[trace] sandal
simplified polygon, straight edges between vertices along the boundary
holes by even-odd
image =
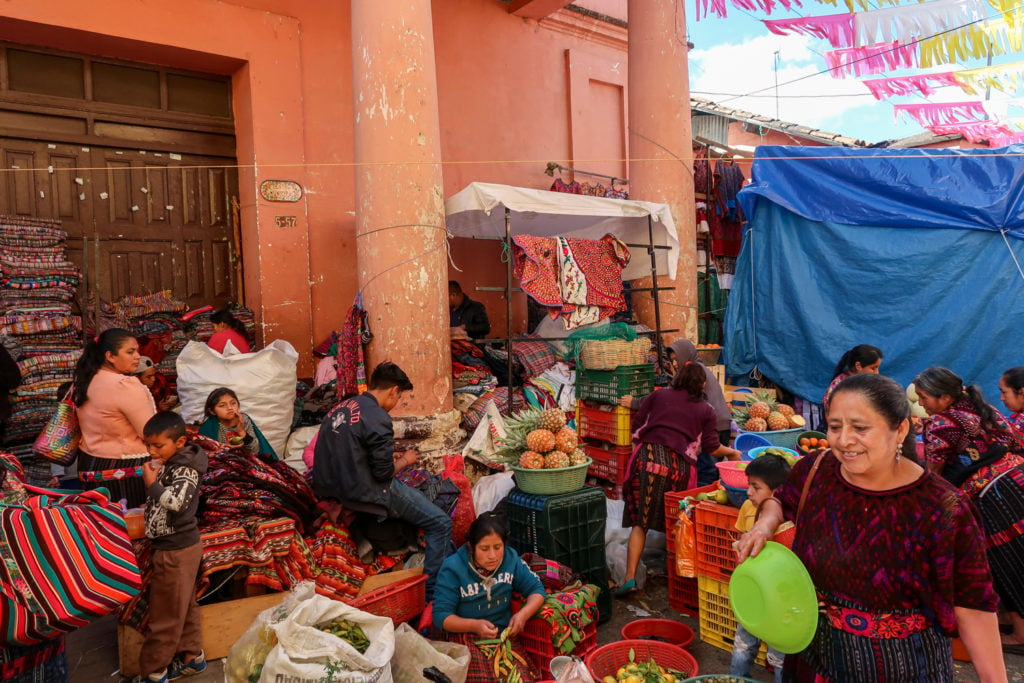
[[[613,595],[616,597],[624,597],[639,590],[634,579],[630,579],[613,591]]]

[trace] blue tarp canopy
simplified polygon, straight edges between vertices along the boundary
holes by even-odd
[[[917,372],[934,365],[948,366],[968,383],[980,384],[988,400],[998,406],[998,379],[1004,370],[1024,362],[1024,144],[996,150],[900,149],[875,150],[776,146],[758,147],[753,165],[753,182],[738,195],[748,220],[726,316],[726,360],[731,375],[755,369],[797,395],[819,403],[842,353],[860,343],[874,344],[884,351],[882,372],[907,385]]]

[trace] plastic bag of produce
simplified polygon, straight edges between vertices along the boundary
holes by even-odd
[[[427,640],[407,624],[403,623],[395,629],[395,654],[391,663],[393,676],[395,683],[422,683],[425,679],[423,673],[424,668],[434,667],[446,675],[454,683],[465,683],[470,663],[470,654],[468,648],[463,644]]]
[[[557,683],[595,683],[587,667],[582,660],[574,657],[569,665],[565,666],[558,675]]]
[[[331,680],[337,683],[392,683],[390,660],[394,654],[394,628],[391,619],[368,614],[348,605],[316,594],[314,585],[305,581],[297,586],[281,606],[264,612],[232,648],[225,669],[227,681],[231,683],[270,683],[281,680]],[[264,650],[265,658],[261,665],[256,661]]]
[[[225,664],[225,676],[227,683],[254,683],[259,680],[266,658],[270,651],[277,643],[277,635],[270,626],[281,621],[302,602],[309,599],[315,592],[315,585],[310,582],[303,582],[296,585],[280,604],[261,612],[247,630],[232,646]]]

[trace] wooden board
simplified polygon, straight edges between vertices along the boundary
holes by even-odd
[[[206,659],[211,660],[226,657],[231,647],[252,623],[261,612],[282,602],[287,593],[279,592],[208,605],[200,606],[202,622],[203,643]],[[118,624],[118,641],[119,663],[121,674],[125,676],[134,676],[139,674],[139,655],[145,637],[133,628]]]
[[[393,583],[410,577],[417,576],[423,573],[422,567],[392,571],[382,574],[377,574],[367,578],[356,596],[360,596],[371,591],[384,587]]]

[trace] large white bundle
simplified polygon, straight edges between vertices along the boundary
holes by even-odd
[[[234,390],[238,396],[242,411],[250,416],[279,456],[283,456],[291,427],[294,409],[298,354],[290,344],[283,340],[275,340],[259,351],[252,353],[240,353],[228,342],[223,355],[201,342],[189,342],[177,358],[178,388],[182,417],[188,422],[203,421],[205,400],[214,389],[224,387]]]

